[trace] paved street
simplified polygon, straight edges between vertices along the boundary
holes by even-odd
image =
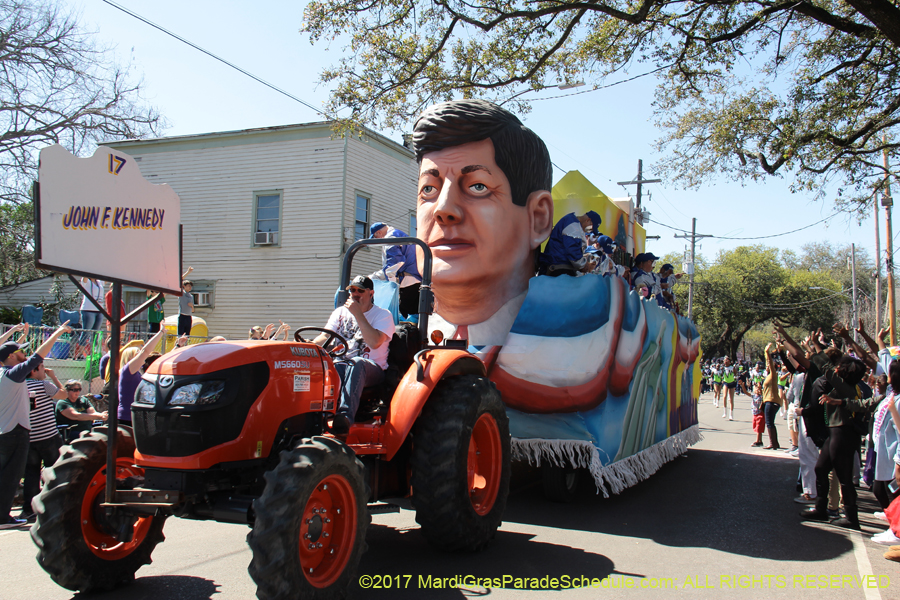
[[[517,584],[547,588],[552,578],[606,579],[603,589],[571,589],[554,593],[570,598],[828,598],[878,600],[900,599],[900,564],[883,560],[884,547],[869,541],[870,534],[884,528],[871,517],[875,499],[867,492],[861,492],[863,535],[825,525],[800,523],[794,501],[798,462],[784,453],[751,449],[749,399],[738,395],[735,421],[728,423],[712,405],[710,396],[702,397],[699,422],[705,439],[648,480],[608,500],[585,489],[571,505],[555,504],[544,500],[534,470],[517,468],[504,523],[493,544],[481,554],[446,554],[432,550],[420,535],[412,511],[374,517],[367,539],[369,547],[358,570],[365,582],[388,584],[392,589],[356,589],[354,598],[459,598],[470,595],[503,598],[546,598],[547,591],[513,589]],[[98,599],[250,599],[256,591],[246,569],[251,557],[245,542],[247,527],[170,519],[166,525],[167,540],[156,549],[154,563],[140,571],[133,587],[92,597]],[[33,559],[36,551],[26,531],[0,532],[0,571],[4,585],[4,600],[51,600],[81,597],[55,585]],[[502,589],[465,585],[458,589],[434,589],[437,579],[458,577],[510,579]],[[786,421],[778,419],[781,444],[788,443]],[[860,581],[878,585],[883,587],[860,588]]]

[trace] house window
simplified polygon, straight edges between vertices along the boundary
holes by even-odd
[[[144,290],[138,291],[123,290],[124,301],[126,305],[126,314],[129,314],[147,300],[146,293]],[[143,333],[148,331],[147,314],[146,309],[126,324],[125,330],[129,332],[134,332]]]
[[[417,217],[415,211],[410,211],[409,218],[409,228],[408,232],[411,237],[417,237]]]
[[[357,193],[356,198],[354,242],[368,237],[369,215],[369,198]]]
[[[281,194],[278,190],[269,192],[259,192],[254,194],[254,213],[253,246],[267,246],[280,245]]]

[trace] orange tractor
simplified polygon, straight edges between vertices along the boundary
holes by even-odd
[[[485,374],[485,365],[460,343],[428,344],[427,322],[432,306],[430,249],[414,238],[360,240],[347,251],[342,268],[341,291],[350,283],[352,257],[361,247],[374,244],[419,244],[425,256],[419,307],[420,328],[402,322],[391,342],[385,384],[364,391],[361,407],[346,439],[328,433],[341,385],[334,363],[346,351],[347,343],[334,331],[322,348],[302,338],[305,327],[296,331],[295,342],[253,341],[206,343],[178,349],[157,360],[143,377],[132,406],[133,428],[97,428],[63,448],[60,459],[44,473],[44,488],[33,504],[38,517],[31,535],[39,548],[38,561],[58,585],[80,591],[109,589],[132,581],[138,568],[150,562],[154,547],[163,540],[164,521],[171,516],[250,525],[247,540],[253,554],[249,570],[261,599],[342,597],[355,580],[371,513],[400,510],[385,500],[410,497],[424,535],[435,546],[449,550],[478,550],[494,537],[507,501],[510,472],[510,444],[507,415],[499,394]],[[340,292],[337,302],[343,304],[347,292]],[[107,465],[115,465],[115,475],[107,473]]]

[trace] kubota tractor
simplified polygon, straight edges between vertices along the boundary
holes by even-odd
[[[397,510],[383,499],[410,497],[423,533],[433,545],[450,550],[477,550],[489,543],[498,528],[507,499],[510,471],[510,442],[505,408],[481,361],[460,345],[431,345],[426,338],[428,316],[432,306],[430,249],[417,238],[361,240],[348,249],[342,268],[341,291],[350,281],[352,257],[360,247],[373,244],[419,244],[425,256],[419,307],[420,328],[402,323],[390,344],[389,367],[384,385],[365,391],[357,418],[345,440],[328,433],[341,383],[333,363],[346,351],[347,343],[334,331],[322,348],[303,339],[304,327],[295,332],[295,342],[253,341],[205,343],[178,349],[157,360],[143,377],[132,408],[133,428],[118,427],[111,450],[107,428],[97,428],[63,448],[59,461],[45,470],[43,490],[33,504],[38,517],[31,535],[39,548],[38,561],[58,585],[80,591],[109,589],[132,581],[138,568],[150,562],[153,548],[163,540],[164,521],[171,516],[250,525],[247,539],[253,555],[249,569],[260,599],[340,597],[347,594],[363,551],[371,512]],[[108,452],[114,449],[116,468],[113,501],[105,500]]]

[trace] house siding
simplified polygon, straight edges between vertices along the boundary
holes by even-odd
[[[294,328],[306,325],[323,326],[332,308],[346,242],[343,238],[341,195],[344,191],[344,225],[352,228],[356,190],[372,194],[371,219],[389,222],[389,216],[405,214],[415,206],[415,163],[408,151],[377,136],[333,140],[327,126],[298,126],[294,136],[290,127],[273,135],[271,130],[229,136],[217,135],[107,144],[135,157],[145,178],[154,183],[169,183],[181,199],[184,268],[194,266],[190,279],[214,283],[214,307],[196,308],[194,314],[207,320],[210,334],[243,339],[251,326],[284,320]],[[280,190],[282,199],[278,246],[252,247],[254,192]],[[380,251],[363,249],[354,262],[354,273],[371,273],[380,266]],[[165,303],[166,315],[177,314],[178,304],[172,301]],[[344,179],[345,146],[347,150],[346,183]],[[408,217],[395,225],[404,230]]]

